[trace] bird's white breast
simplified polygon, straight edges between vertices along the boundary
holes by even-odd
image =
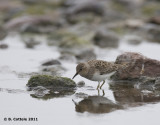
[[[102,81],[110,78],[110,76],[112,76],[115,72],[110,73],[101,75],[100,74],[99,72],[95,72],[91,80],[96,81]]]

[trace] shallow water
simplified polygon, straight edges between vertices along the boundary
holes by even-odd
[[[97,100],[99,97],[99,95],[103,95],[102,89],[99,93],[96,89],[97,83],[85,79],[79,76],[75,77],[75,81],[78,82],[82,80],[86,83],[84,87],[81,87],[76,90],[74,94],[65,96],[55,97],[45,100],[42,98],[37,99],[32,96],[33,93],[26,90],[26,84],[30,76],[29,73],[34,72],[38,72],[43,61],[51,59],[57,59],[60,55],[57,49],[53,47],[49,47],[43,42],[35,47],[35,49],[26,49],[19,36],[8,36],[4,41],[9,45],[9,48],[5,50],[0,50],[0,97],[1,101],[0,106],[0,125],[15,125],[19,124],[23,125],[27,124],[34,125],[36,124],[41,125],[48,124],[46,125],[56,124],[60,125],[69,124],[74,124],[79,125],[86,124],[86,125],[90,124],[94,125],[99,124],[107,124],[111,125],[120,124],[126,125],[128,124],[132,125],[139,124],[152,125],[150,124],[158,125],[160,124],[159,117],[160,109],[159,98],[159,94],[155,95],[149,95],[150,91],[139,92],[135,91],[133,87],[129,88],[131,94],[138,94],[135,96],[125,95],[121,95],[122,91],[118,91],[114,88],[110,88],[108,84],[105,84],[103,87],[105,95],[103,96],[102,101],[105,100],[108,102],[112,101],[114,104],[119,103],[126,106],[126,108],[117,110],[107,113],[96,113],[95,107],[96,108],[100,106],[97,104]],[[159,57],[160,49],[160,45],[155,43],[142,42],[141,44],[137,46],[126,43],[125,38],[121,40],[122,43],[118,49],[104,49],[96,48],[96,52],[98,55],[98,59],[101,59],[110,61],[114,61],[119,54],[126,51],[132,51],[141,53],[146,56],[152,58],[160,60],[160,55]],[[80,102],[84,100],[83,96],[95,96],[92,103],[94,109],[85,109],[84,106],[88,108],[87,104],[82,107],[81,114],[79,110],[76,110],[76,103],[80,105]],[[62,62],[62,64],[68,71],[62,75],[67,77],[72,78],[75,72],[75,68],[76,64],[73,62]],[[16,118],[37,118],[39,121],[16,121]],[[11,118],[13,121],[4,121],[4,118]],[[121,89],[127,92],[125,88]]]

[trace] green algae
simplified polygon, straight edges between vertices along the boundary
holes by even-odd
[[[65,87],[63,88],[69,87],[67,88],[72,88],[76,87],[76,83],[72,80],[70,78],[64,77],[53,76],[47,75],[34,75],[36,76],[32,76],[29,80],[27,84],[28,87],[33,87],[42,86],[48,88],[48,87],[51,88],[49,87],[54,88],[61,88]]]

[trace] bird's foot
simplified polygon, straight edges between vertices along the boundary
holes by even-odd
[[[105,95],[105,93],[103,89],[102,90],[102,95],[100,95],[100,91],[101,91],[100,89],[96,90],[98,91],[98,96],[103,96]]]

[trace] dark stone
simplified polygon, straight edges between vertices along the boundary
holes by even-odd
[[[35,47],[35,46],[40,44],[40,42],[35,40],[34,38],[29,38],[31,39],[25,40],[24,41],[26,48],[30,48],[30,49]]]
[[[154,26],[152,27],[147,30],[147,34],[146,38],[149,40],[156,42],[159,42],[160,44],[160,34],[159,36],[160,32],[160,27],[156,26]]]
[[[57,60],[53,59],[48,61],[47,61],[42,64],[42,66],[46,66],[55,65],[61,65],[61,62]]]
[[[79,61],[87,61],[91,60],[96,59],[96,54],[92,51],[94,50],[85,50],[75,56]]]
[[[128,43],[132,45],[139,45],[142,41],[142,39],[138,37],[132,37],[126,41],[128,42]]]
[[[85,83],[84,81],[80,81],[77,83],[77,87],[82,87],[86,84]]]
[[[142,36],[149,41],[156,42],[160,43],[160,34],[159,36],[160,32],[160,26],[159,25],[149,24],[145,24],[147,25],[143,25],[142,28],[141,26],[138,33],[140,33],[138,34]]]
[[[160,16],[155,16],[157,17],[151,17],[153,18],[149,19],[149,23],[151,23],[155,24],[160,25]]]
[[[107,47],[111,47],[114,48],[118,47],[119,43],[119,39],[117,35],[114,33],[110,32],[98,31],[95,35],[93,39],[94,44],[98,46],[103,48]]]
[[[53,65],[51,66],[45,66],[41,67],[41,70],[42,74],[50,75],[55,76],[60,76],[67,70],[65,68],[60,65]]]
[[[61,60],[73,62],[77,61],[76,60],[75,56],[71,55],[73,54],[61,53],[61,56],[58,58]]]
[[[8,47],[8,45],[6,44],[0,44],[0,49],[7,49]]]
[[[138,53],[129,52],[125,52],[127,53],[124,53],[118,56],[115,63],[120,64],[125,64],[128,66],[124,69],[122,69],[117,72],[114,76],[114,79],[124,80],[131,79],[129,80],[138,79],[143,76],[151,77],[155,78],[153,77],[160,77],[160,61],[148,58]]]
[[[85,13],[89,12],[93,13],[97,15],[101,15],[102,16],[105,12],[104,6],[97,1],[86,1],[88,2],[83,2],[70,7],[67,11],[68,12],[66,12],[68,16],[73,16],[74,14],[74,16],[81,13]]]
[[[27,4],[37,4],[43,1],[41,0],[23,0],[21,1]]]

